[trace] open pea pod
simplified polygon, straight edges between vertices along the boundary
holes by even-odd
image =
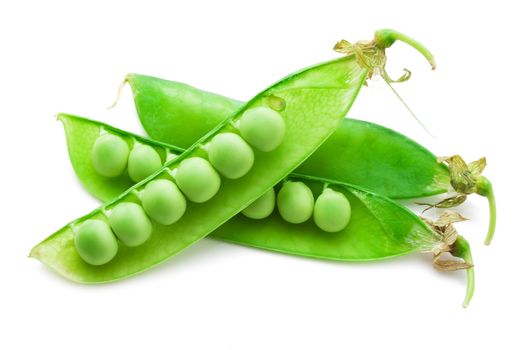
[[[487,198],[489,202],[490,214],[489,227],[485,242],[489,244],[494,234],[496,225],[496,204],[493,189],[489,180],[480,174],[484,167],[484,158],[467,165],[459,156],[438,158],[425,148],[407,137],[387,128],[374,124],[347,118],[319,149],[294,170],[294,174],[311,175],[351,183],[394,199],[420,198],[448,192],[451,187],[458,193],[436,204],[427,204],[431,207],[449,208],[463,203],[468,194],[476,193]],[[138,74],[130,74],[124,79],[131,87],[137,112],[141,122],[148,135],[155,139],[183,148],[188,147],[231,114],[242,102],[195,88],[186,84]],[[449,162],[450,168],[445,166],[443,161]]]
[[[87,283],[105,282],[124,278],[152,267],[167,259],[206,236],[277,184],[321,145],[337,127],[350,108],[363,84],[378,64],[384,67],[385,60],[376,61],[377,56],[384,57],[384,51],[393,41],[385,42],[383,37],[391,32],[379,31],[371,43],[358,43],[356,47],[366,46],[366,58],[374,58],[374,65],[366,64],[354,54],[304,69],[283,79],[257,95],[206,135],[177,157],[167,161],[161,169],[87,215],[71,222],[32,249],[31,255],[71,280]],[[286,135],[278,148],[270,152],[254,151],[254,161],[249,171],[243,177],[233,180],[221,177],[220,187],[210,199],[201,203],[188,202],[185,212],[174,224],[162,225],[154,222],[151,237],[141,246],[130,248],[119,242],[115,255],[103,262],[87,263],[86,254],[82,257],[75,238],[88,220],[98,220],[96,226],[81,231],[89,238],[83,243],[90,249],[101,246],[100,236],[109,241],[107,233],[109,229],[102,230],[108,221],[108,211],[125,202],[143,203],[142,193],[153,180],[165,179],[172,182],[173,171],[180,171],[182,161],[195,157],[207,159],[210,151],[208,147],[216,136],[225,134],[234,135],[238,133],[235,124],[247,110],[263,106],[278,109],[286,129]],[[99,241],[91,240],[94,235]],[[93,149],[93,145],[86,150]],[[229,161],[223,157],[222,161]]]
[[[345,261],[367,261],[385,259],[415,252],[433,252],[436,256],[444,251],[450,251],[468,263],[468,285],[465,305],[472,296],[474,285],[472,262],[467,242],[462,238],[446,243],[445,236],[434,230],[409,211],[393,201],[352,185],[324,178],[318,178],[297,174],[292,174],[287,178],[305,182],[317,198],[326,184],[346,195],[351,205],[352,211],[350,223],[342,232],[328,233],[321,230],[311,221],[298,225],[290,224],[282,219],[275,210],[268,218],[255,221],[240,214],[235,216],[212,232],[210,237],[226,241],[279,252],[322,259]],[[161,157],[163,161],[174,157],[184,151],[180,148],[138,136],[99,122],[67,114],[61,114],[57,117],[64,124],[71,163],[80,181],[89,192],[101,200],[108,200],[132,187],[134,183],[126,173],[114,180],[99,174],[93,166],[90,150],[101,133],[111,133],[120,137],[131,145],[138,143],[152,147]],[[357,125],[367,123],[355,121]],[[436,263],[436,267],[442,267]]]

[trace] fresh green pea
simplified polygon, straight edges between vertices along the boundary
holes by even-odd
[[[280,113],[268,107],[262,106],[246,110],[240,120],[239,125],[239,129],[242,136],[249,144],[261,151],[266,152],[274,150],[282,143],[285,133],[285,123]]]
[[[131,179],[136,182],[140,182],[141,181],[159,169],[162,165],[161,159],[159,155],[152,146],[136,143],[130,153],[128,161],[128,173]]]
[[[158,179],[148,183],[142,193],[142,203],[145,211],[149,216],[162,225],[171,225],[180,219],[183,215],[186,209],[186,201],[179,189],[173,182],[165,179]]]
[[[284,220],[291,223],[298,224],[306,221],[311,217],[314,206],[314,198],[312,192],[309,187],[302,182],[296,182],[286,181],[283,185],[277,197],[277,204],[279,212]]]
[[[118,243],[115,236],[106,222],[96,219],[91,219],[83,222],[78,228],[76,232],[74,241],[77,252],[84,261],[92,265],[101,265],[105,264],[113,259],[117,253],[118,249]]]
[[[315,203],[313,215],[314,221],[317,226],[324,231],[329,232],[337,232],[342,230],[347,226],[350,221],[351,213],[351,207],[349,202],[345,195],[339,192],[337,192],[327,187],[318,198]]]
[[[126,142],[120,137],[110,134],[106,134],[97,138],[94,144],[92,152],[92,157],[93,165],[97,172],[102,175],[108,177],[116,177],[123,173],[127,165],[129,153],[129,148]]]
[[[212,165],[225,177],[231,179],[236,179],[245,175],[252,168],[254,161],[254,153],[250,146],[238,135],[233,133],[225,132],[217,135],[212,139],[208,146],[209,159]]]
[[[275,206],[275,193],[274,188],[272,188],[252,203],[242,211],[242,214],[249,218],[254,219],[262,219],[267,217],[272,214]]]
[[[141,206],[135,203],[129,202],[123,202],[114,207],[109,214],[109,223],[115,234],[123,244],[130,247],[134,247],[142,244],[151,236],[152,230],[152,223]]]
[[[220,177],[216,170],[211,166],[210,162],[200,157],[193,157],[183,160],[175,171],[175,179],[178,186],[191,202],[202,203],[207,201],[213,197],[219,190],[221,183]]]

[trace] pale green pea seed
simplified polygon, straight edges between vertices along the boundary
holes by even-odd
[[[317,199],[315,203],[313,216],[315,224],[322,230],[328,232],[337,232],[342,230],[347,226],[350,221],[351,215],[351,208],[350,203],[344,194],[335,191],[327,187]]]
[[[249,218],[254,219],[262,219],[267,217],[272,214],[275,206],[275,191],[273,188],[267,192],[252,203],[242,211],[242,214]]]
[[[154,148],[148,145],[139,144],[137,143],[133,148],[130,153],[128,161],[128,173],[131,179],[136,182],[140,182],[159,169],[162,165],[161,159],[159,155]]]
[[[77,252],[84,261],[92,265],[102,265],[107,263],[113,259],[117,253],[118,249],[118,243],[115,236],[106,222],[94,219],[89,219],[80,224],[75,233],[74,242]]]
[[[129,148],[127,142],[120,137],[110,134],[106,134],[97,138],[92,149],[92,159],[95,170],[100,174],[107,177],[116,177],[123,173],[127,165],[129,154]]]
[[[183,195],[177,186],[171,181],[164,179],[159,179],[157,180],[153,180],[147,184],[142,193],[141,198],[144,210],[152,219],[163,225],[171,225],[180,219],[183,215],[186,209],[186,201]]]
[[[188,198],[191,202],[200,203],[205,202],[212,198],[218,191],[221,184],[221,180],[218,173],[206,159],[198,157],[192,157],[182,161],[176,169],[175,174],[175,179],[177,184],[182,191]]]
[[[268,107],[262,106],[246,110],[240,120],[239,125],[239,129],[242,136],[248,143],[260,151],[267,152],[274,150],[282,143],[285,133],[285,123],[280,113]]]
[[[123,244],[130,247],[134,247],[143,244],[152,235],[152,223],[141,206],[135,203],[129,202],[123,202],[114,207],[109,214],[109,222],[111,227],[115,234]]]
[[[220,133],[211,140],[207,148],[210,162],[224,177],[231,179],[237,179],[247,174],[252,167],[254,162],[254,154],[252,148],[238,135],[234,133]]]
[[[307,221],[311,217],[314,206],[314,198],[312,192],[308,186],[301,182],[291,182],[289,181],[284,183],[277,197],[277,204],[279,212],[285,221],[296,224]]]

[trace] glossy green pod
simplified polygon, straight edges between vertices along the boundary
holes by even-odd
[[[353,55],[344,57],[304,69],[285,78],[259,94],[178,157],[169,160],[157,172],[92,212],[70,223],[33,248],[30,254],[67,278],[80,282],[89,283],[105,282],[124,278],[152,267],[167,259],[206,236],[274,186],[317,149],[337,127],[348,111],[369,74],[369,69],[362,66]],[[106,265],[94,266],[85,263],[73,247],[73,228],[88,219],[105,219],[105,209],[124,201],[138,201],[137,192],[154,179],[167,178],[182,160],[195,156],[207,157],[203,146],[220,132],[235,132],[233,125],[246,109],[263,105],[276,96],[286,102],[286,108],[280,112],[286,125],[287,136],[276,150],[269,152],[257,152],[255,162],[250,172],[238,180],[223,180],[220,189],[215,196],[205,203],[189,203],[186,212],[179,221],[169,227],[153,223],[153,232],[149,240],[139,247],[130,248],[120,245],[116,257]],[[87,150],[92,148],[92,144],[88,144]]]

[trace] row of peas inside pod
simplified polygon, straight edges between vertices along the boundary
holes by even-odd
[[[252,147],[262,152],[271,152],[281,144],[285,134],[285,124],[279,112],[269,107],[263,106],[248,109],[235,125],[240,134],[233,132],[218,133],[210,142],[201,148],[207,153],[207,160],[203,157],[192,157],[184,160],[173,169],[168,170],[169,177],[148,182],[144,188],[135,191],[137,202],[122,202],[104,212],[108,222],[97,219],[86,220],[76,228],[75,246],[81,258],[91,265],[102,265],[112,260],[118,252],[117,237],[125,246],[136,247],[147,241],[153,230],[150,218],[162,225],[171,225],[177,222],[186,212],[186,199],[196,203],[203,203],[215,196],[221,185],[221,175],[230,180],[239,179],[248,173],[254,164],[255,155]],[[157,171],[162,165],[161,157],[154,148],[135,142],[131,151],[125,139],[106,132],[96,140],[92,150],[93,166],[100,175],[108,177],[117,177],[122,175],[127,168],[129,177],[135,182],[139,182]]]
[[[351,208],[350,203],[344,194],[327,187],[325,187],[322,193],[314,201],[314,196],[311,189],[305,184],[299,181],[285,181],[278,193],[276,202],[275,190],[273,188],[243,210],[242,214],[251,219],[262,219],[266,218],[272,214],[277,201],[278,212],[284,221],[294,224],[298,224],[306,222],[313,216],[314,223],[322,230],[328,232],[337,232],[342,230],[347,226],[350,221],[351,215]]]

